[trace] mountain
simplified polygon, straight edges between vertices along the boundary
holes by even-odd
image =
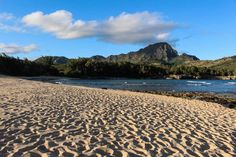
[[[124,61],[131,62],[168,62],[170,61],[176,57],[178,57],[178,52],[172,48],[169,44],[165,42],[161,42],[161,43],[152,44],[144,48],[134,52],[129,52],[128,54],[112,55],[106,58],[107,61],[116,62]]]
[[[96,61],[121,62],[141,63],[145,63],[154,65],[158,66],[167,64],[170,65],[170,64],[175,66],[182,65],[187,67],[190,66],[201,67],[205,67],[213,69],[224,69],[231,70],[236,72],[236,56],[221,58],[223,59],[213,60],[201,60],[195,56],[184,53],[180,55],[179,55],[177,51],[171,47],[168,43],[164,42],[160,42],[162,43],[157,43],[149,45],[137,51],[130,52],[126,54],[113,55],[106,57],[104,57],[100,55],[93,56],[87,59],[90,59]],[[36,62],[48,65],[54,64],[55,65],[60,65],[68,63],[69,59],[65,57],[61,56],[44,56],[35,60],[35,63]]]
[[[96,55],[89,58],[87,59],[90,59],[98,61],[119,62],[143,63],[151,63],[160,64],[164,63],[181,64],[187,61],[198,60],[200,60],[195,56],[189,55],[185,53],[181,55],[178,55],[178,52],[174,49],[169,44],[165,42],[160,42],[162,43],[157,43],[149,45],[148,46],[137,51],[130,52],[126,54],[113,55],[106,57],[104,57],[100,55]],[[69,60],[68,58],[60,56],[44,56],[35,60],[35,62],[46,64],[66,64]]]
[[[189,78],[222,79],[236,79],[236,56],[228,57],[216,60],[200,60],[195,56],[184,53],[180,55],[167,43],[162,42],[150,45],[137,51],[127,53],[127,54],[114,55],[106,57],[98,55],[87,58],[68,59],[68,58],[61,56],[44,56],[37,59],[33,62],[26,60],[22,60],[4,55],[0,55],[0,73],[6,74],[27,76],[44,75],[55,75],[73,77],[117,77],[152,78],[176,78],[174,79]]]

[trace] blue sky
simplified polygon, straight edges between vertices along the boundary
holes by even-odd
[[[162,41],[170,42],[179,52],[186,52],[197,56],[201,59],[215,59],[227,56],[236,55],[236,0],[206,0],[202,1],[196,0],[157,0],[141,1],[121,0],[117,1],[105,0],[94,1],[82,0],[77,1],[75,0],[68,1],[64,0],[54,1],[56,0],[10,0],[0,0],[0,51],[8,51],[9,55],[22,57],[27,57],[33,59],[43,55],[53,55],[71,57],[89,57],[97,54],[107,56],[113,54],[125,53],[131,51],[137,50],[151,43]]]

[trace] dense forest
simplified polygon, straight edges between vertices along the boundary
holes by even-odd
[[[170,64],[159,64],[159,65],[143,63],[119,62],[112,62],[87,58],[69,59],[66,63],[58,64],[54,62],[55,58],[53,57],[45,57],[40,61],[31,61],[27,59],[22,60],[22,59],[12,57],[2,54],[0,57],[0,74],[10,75],[17,76],[62,76],[82,78],[92,78],[116,77],[139,78],[165,78],[171,75],[181,75],[187,78],[207,78],[215,76],[228,76],[235,75],[234,70],[229,70],[222,68],[217,68],[190,66]]]
[[[0,74],[10,75],[15,76],[31,76],[50,75],[57,75],[59,74],[57,69],[52,66],[42,64],[31,61],[27,59],[22,60],[22,59],[12,57],[8,56],[5,54],[0,54]]]

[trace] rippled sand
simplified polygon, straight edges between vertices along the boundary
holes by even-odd
[[[223,107],[217,104],[204,102],[195,100],[187,100],[179,98],[131,92],[110,90],[94,89],[82,87],[76,87],[61,85],[56,85],[12,78],[2,78],[0,80],[0,156],[81,156],[135,156],[133,157],[143,156],[235,156],[236,152],[236,110]]]

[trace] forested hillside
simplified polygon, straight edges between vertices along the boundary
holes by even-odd
[[[56,64],[53,62],[51,62],[49,56],[49,61],[46,59],[39,63],[39,62],[30,61],[26,59],[22,60],[18,58],[15,58],[4,55],[0,55],[0,73],[2,74],[18,76],[39,76],[43,75],[50,76],[63,76],[83,78],[87,78],[94,77],[98,78],[111,77],[116,77],[139,78],[165,78],[171,75],[177,75],[186,76],[182,78],[207,78],[217,76],[224,76],[235,75],[234,71],[219,67],[218,68],[214,67],[215,68],[200,66],[178,65],[168,65],[139,63],[121,62],[112,62],[90,59],[92,58],[87,58],[69,59],[66,64]]]
[[[190,55],[185,53],[181,55],[167,43],[157,43],[148,46],[135,52],[132,52],[125,54],[116,55],[105,57],[99,55],[88,58],[69,59],[62,56],[44,56],[39,58],[34,61],[30,61],[27,59],[22,60],[22,59],[10,57],[4,54],[0,55],[0,74],[23,76],[38,76],[42,75],[51,76],[63,76],[83,78],[98,77],[98,78],[109,77],[117,77],[140,78],[167,78],[171,76],[179,76],[173,78],[203,78],[209,79],[218,76],[231,76],[236,75],[236,56],[224,58],[213,61],[205,61],[199,60],[196,56]]]

